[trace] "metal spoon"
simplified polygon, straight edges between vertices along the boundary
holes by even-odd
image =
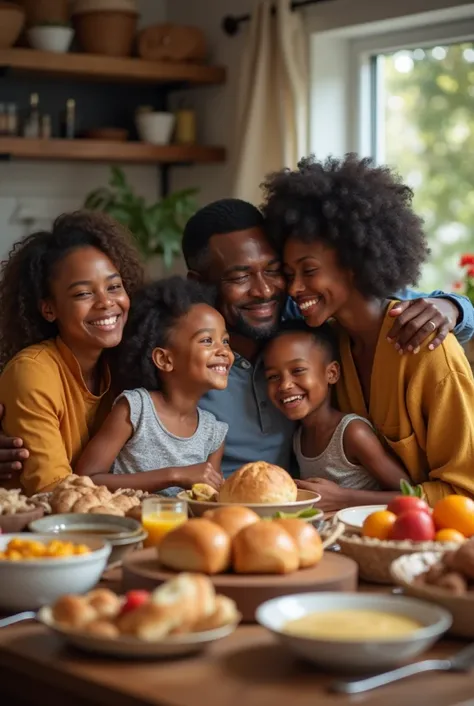
[[[445,659],[436,659],[417,662],[383,673],[370,677],[348,680],[339,680],[334,682],[331,686],[331,690],[341,693],[352,694],[365,692],[423,672],[434,671],[452,671],[467,672],[474,667],[474,643],[459,652],[451,658]]]
[[[25,612],[18,613],[0,620],[0,628],[6,627],[13,624],[24,621],[36,619],[37,613],[33,611],[23,611]]]

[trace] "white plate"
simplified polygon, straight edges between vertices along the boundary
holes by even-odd
[[[264,504],[238,503],[239,505],[244,506],[252,510],[261,517],[270,517],[277,512],[294,513],[311,508],[322,498],[319,494],[312,491],[304,490],[298,490],[297,501],[284,504]],[[202,516],[205,511],[224,507],[235,506],[235,503],[221,503],[214,501],[203,502],[194,500],[190,498],[186,491],[183,491],[178,494],[178,498],[187,502],[192,516],[198,517]],[[314,520],[321,519],[315,517]]]
[[[276,636],[279,640],[293,652],[320,667],[348,672],[364,672],[388,669],[416,657],[426,650],[445,632],[450,628],[452,620],[449,612],[435,605],[412,598],[380,594],[334,593],[327,592],[292,595],[274,599],[263,603],[256,612],[257,621]],[[409,634],[395,639],[350,641],[306,638],[286,633],[282,630],[287,622],[319,611],[338,610],[350,609],[375,610],[403,615],[414,619],[422,623],[423,627]]]
[[[364,522],[367,517],[374,512],[386,510],[387,505],[372,505],[368,506],[351,507],[341,510],[336,514],[335,518],[336,520],[345,524],[347,529],[360,534]]]
[[[228,625],[210,631],[172,636],[160,641],[154,642],[143,641],[132,637],[123,637],[108,639],[68,630],[60,627],[52,620],[50,607],[42,607],[38,613],[37,620],[61,636],[68,644],[85,651],[97,654],[120,657],[130,659],[171,657],[185,655],[199,652],[212,643],[233,633],[238,625],[235,624]]]

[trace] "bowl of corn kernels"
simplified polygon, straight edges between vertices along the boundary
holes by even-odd
[[[66,535],[62,534],[60,539],[47,535],[30,533],[0,535],[0,610],[8,611],[35,610],[43,605],[50,604],[63,594],[70,593],[84,593],[92,589],[100,579],[112,547],[105,539],[95,536]]]

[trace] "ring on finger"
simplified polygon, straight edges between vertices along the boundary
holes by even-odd
[[[428,324],[433,331],[437,329],[436,325],[434,321],[430,320],[428,323]]]

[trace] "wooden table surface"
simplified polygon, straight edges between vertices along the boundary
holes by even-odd
[[[162,661],[126,661],[89,655],[64,646],[61,640],[43,626],[29,622],[0,629],[0,703],[4,706],[137,706],[359,706],[474,706],[474,671],[468,674],[429,673],[361,695],[349,696],[331,693],[328,687],[335,676],[324,674],[290,654],[264,629],[253,625],[242,626],[231,636],[215,644],[198,656]],[[463,648],[468,643],[458,640],[443,640],[422,658],[448,656]],[[120,573],[114,570],[105,584],[114,590],[120,590]],[[360,590],[378,592],[392,589],[364,584]]]
[[[242,626],[232,636],[214,645],[200,656],[170,661],[128,662],[89,656],[64,647],[60,639],[39,624],[5,627],[0,633],[0,666],[1,702],[7,706],[47,704],[51,706],[177,706],[334,706],[342,704],[366,706],[451,706],[465,702],[474,695],[474,674],[426,674],[361,695],[351,697],[332,693],[327,689],[333,677],[319,673],[314,667],[299,661],[286,651],[264,630],[256,626]],[[428,656],[444,656],[456,651],[465,644],[457,641],[442,641]]]

